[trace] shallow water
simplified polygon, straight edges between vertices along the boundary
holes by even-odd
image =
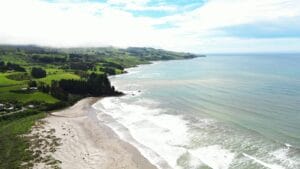
[[[166,161],[171,168],[198,169],[206,168],[221,169],[255,169],[260,168],[285,169],[295,169],[300,168],[300,55],[294,54],[278,54],[258,55],[209,55],[204,58],[198,58],[190,60],[159,62],[130,69],[128,74],[120,75],[110,78],[118,90],[127,92],[127,96],[116,98],[112,97],[103,99],[94,106],[105,112],[113,118],[115,122],[107,122],[113,129],[126,140],[137,146],[142,153],[152,162],[163,168],[168,167],[161,161]]]

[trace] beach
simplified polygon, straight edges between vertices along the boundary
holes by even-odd
[[[53,133],[55,137],[60,138],[60,145],[56,146],[56,151],[50,154],[55,159],[60,161],[59,167],[65,169],[91,169],[95,168],[112,169],[155,169],[156,167],[150,163],[147,159],[143,157],[137,149],[129,144],[119,139],[119,137],[109,128],[103,124],[100,123],[96,118],[96,110],[91,107],[100,98],[87,98],[82,100],[81,100],[71,107],[60,111],[54,112],[44,119],[43,128],[46,130],[56,130]],[[51,168],[43,163],[36,163],[34,167],[35,169],[44,168]],[[36,132],[33,128],[32,132]]]

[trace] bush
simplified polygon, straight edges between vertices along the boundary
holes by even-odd
[[[115,75],[116,73],[115,68],[111,67],[103,67],[105,68],[101,67],[100,66],[99,71],[101,71],[107,73],[109,75]]]
[[[43,110],[47,111],[51,111],[64,108],[70,105],[66,102],[62,101],[59,102],[57,102],[53,104],[49,104],[45,105],[45,109]]]
[[[34,80],[30,80],[28,83],[28,87],[37,87],[37,82]]]

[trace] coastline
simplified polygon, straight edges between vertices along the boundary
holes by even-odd
[[[39,134],[39,139],[45,139],[46,141],[49,135],[45,135],[44,132],[51,133],[54,140],[47,140],[56,144],[58,144],[54,147],[46,147],[46,149],[58,149],[50,153],[40,148],[37,150],[42,152],[43,158],[50,158],[50,161],[34,162],[33,169],[48,169],[52,168],[73,169],[75,164],[77,169],[95,168],[116,169],[148,169],[171,168],[164,160],[159,162],[154,162],[145,155],[139,150],[138,146],[134,145],[129,141],[121,139],[117,132],[112,128],[103,122],[101,118],[99,120],[97,114],[100,112],[92,106],[102,98],[95,97],[88,97],[77,101],[74,105],[61,109],[51,111],[48,116],[35,124],[32,129],[29,135]],[[130,70],[146,64],[140,64],[133,67],[126,68],[124,73],[123,73],[107,77],[109,78],[130,73]],[[173,60],[161,60],[159,61],[151,61],[149,65],[155,64]],[[61,143],[54,143],[59,139]],[[39,130],[40,126],[44,131]]]
[[[49,154],[56,160],[60,161],[59,167],[66,169],[70,169],[75,167],[78,169],[94,168],[117,169],[157,169],[154,165],[149,162],[135,147],[119,138],[111,129],[100,122],[96,118],[96,110],[91,106],[100,98],[86,98],[79,101],[72,106],[66,109],[54,112],[44,119],[43,128],[47,130],[55,129],[54,136],[60,139],[60,145],[57,146],[56,151]],[[34,166],[35,169],[46,168],[51,168],[45,164],[47,163],[36,163]],[[33,133],[38,132],[33,129]]]

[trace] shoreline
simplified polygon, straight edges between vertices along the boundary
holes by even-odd
[[[54,159],[60,161],[59,167],[66,169],[72,169],[75,165],[77,169],[95,168],[116,169],[158,169],[153,164],[140,153],[136,147],[120,139],[116,133],[110,128],[96,119],[96,114],[97,110],[94,109],[92,105],[97,102],[100,98],[84,98],[68,108],[58,111],[53,112],[42,121],[44,121],[43,128],[47,130],[55,130],[54,135],[55,137],[60,138],[60,145],[56,146],[56,151],[50,154]],[[38,169],[52,168],[44,163],[36,163],[33,168]],[[38,132],[34,128],[32,132]]]
[[[49,147],[51,148],[57,149],[57,151],[50,153],[41,149],[38,149],[44,154],[41,156],[49,156],[54,163],[49,165],[44,162],[34,163],[33,169],[46,169],[56,167],[64,169],[73,169],[75,164],[77,169],[95,168],[116,169],[148,169],[171,168],[167,162],[163,160],[158,162],[154,162],[150,159],[146,158],[139,146],[135,145],[129,141],[121,138],[115,130],[101,120],[103,119],[98,119],[97,115],[100,111],[93,107],[94,104],[102,98],[98,97],[87,97],[78,101],[71,106],[56,110],[51,111],[45,118],[41,120],[43,131],[38,131],[36,130],[40,124],[35,125],[29,135],[38,134],[42,140],[47,136],[40,132],[51,131],[55,131],[51,137],[61,140],[60,145],[55,147]],[[108,78],[130,73],[127,71],[147,64],[141,64],[130,68],[126,68],[124,73],[110,76]],[[159,61],[152,61],[148,64],[155,64],[168,61],[175,61],[173,60],[161,60]],[[131,135],[129,137],[134,140],[136,144],[140,144],[133,139]],[[174,59],[177,60],[187,60],[185,59]],[[79,141],[80,138],[85,141]]]

